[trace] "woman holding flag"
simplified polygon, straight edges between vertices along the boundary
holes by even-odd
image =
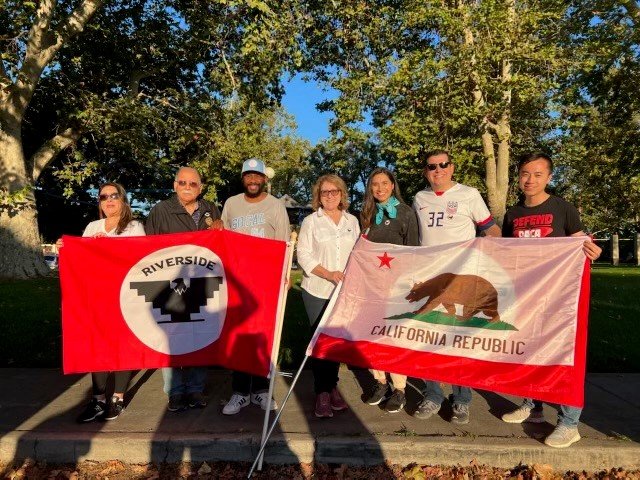
[[[399,245],[416,246],[420,244],[417,218],[413,209],[404,203],[394,174],[385,167],[377,167],[371,174],[368,179],[362,211],[360,217],[362,229],[367,239],[373,242]],[[405,394],[407,376],[391,373],[390,377],[393,385],[393,390],[387,383],[386,373],[378,370],[370,370],[376,381],[374,390],[365,401],[370,405],[377,405],[385,401],[385,410],[390,413],[396,413],[403,409],[406,403]]]
[[[89,223],[81,236],[94,238],[105,237],[145,236],[144,226],[140,222],[133,220],[133,216],[126,192],[120,184],[113,182],[104,183],[99,189],[98,200],[99,219]],[[118,417],[124,408],[124,402],[123,398],[131,376],[131,371],[119,371],[115,372],[92,372],[92,398],[77,419],[79,423],[90,422],[99,418],[106,420],[112,420]],[[107,402],[106,389],[108,378],[111,373],[113,374],[115,387],[109,402]],[[62,239],[59,239],[56,244],[60,249],[63,245]]]
[[[304,273],[302,283],[302,295],[306,311],[311,325],[316,328],[328,303],[335,286],[343,279],[343,272],[352,249],[361,232],[356,217],[346,211],[349,205],[346,184],[338,175],[328,174],[320,177],[313,186],[312,195],[312,205],[314,212],[303,220],[298,238],[297,253],[297,260]],[[339,363],[322,359],[312,358],[312,368],[314,379],[314,389],[316,394],[315,415],[320,418],[328,418],[333,416],[333,411],[346,410],[348,406],[337,389]]]

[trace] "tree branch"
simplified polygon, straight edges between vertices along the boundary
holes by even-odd
[[[44,169],[50,163],[57,157],[57,155],[80,138],[81,134],[80,129],[76,129],[69,127],[61,133],[55,136],[43,144],[35,153],[32,158],[33,169],[32,176],[33,182],[36,182]]]
[[[127,96],[130,98],[136,98],[139,94],[139,90],[140,82],[144,79],[160,73],[163,70],[159,67],[145,72],[139,71],[134,71],[131,75],[129,81],[128,92]]]
[[[231,80],[234,93],[237,89],[237,85],[235,77],[230,65],[227,60],[226,56],[223,49],[221,47],[220,49],[222,56],[223,61],[228,74]]]
[[[56,0],[42,0],[38,8],[35,20],[29,32],[24,60],[16,81],[13,100],[16,112],[21,116],[28,105],[32,97],[43,71],[61,48],[70,38],[83,30],[85,24],[91,17],[103,4],[105,0],[84,0],[54,32],[50,27],[55,8]]]

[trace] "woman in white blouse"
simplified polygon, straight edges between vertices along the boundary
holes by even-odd
[[[310,323],[315,329],[327,305],[333,289],[343,278],[343,272],[352,249],[360,233],[358,219],[346,211],[349,205],[346,184],[338,175],[328,174],[320,177],[314,185],[312,195],[312,206],[315,211],[304,219],[299,233],[297,251],[297,260],[304,272],[302,283],[302,296]],[[348,409],[347,405],[337,389],[339,363],[322,359],[312,358],[312,367],[316,397],[315,414],[318,418],[333,417],[333,411]]]
[[[98,203],[99,219],[88,224],[83,233],[83,237],[106,237],[145,236],[144,227],[141,222],[134,220],[125,190],[119,183],[109,182],[99,188]],[[92,398],[76,421],[81,423],[90,422],[97,419],[112,420],[118,417],[124,408],[124,402],[123,398],[131,376],[131,371],[120,371],[116,372],[92,372]],[[106,387],[110,373],[113,373],[115,386],[113,394],[108,403],[106,396]],[[58,248],[63,246],[61,238],[57,243]]]

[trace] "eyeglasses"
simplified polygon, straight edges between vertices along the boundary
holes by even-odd
[[[334,197],[339,195],[340,194],[340,190],[338,189],[335,189],[331,190],[324,190],[320,191],[321,196],[323,197],[327,197],[331,196]]]
[[[99,196],[99,200],[101,201],[105,201],[109,199],[113,200],[117,200],[121,197],[119,193],[115,192],[117,193],[105,194],[100,194]]]
[[[192,188],[197,188],[201,185],[197,182],[193,181],[188,182],[184,180],[177,180],[176,182],[179,186],[184,187],[187,185],[188,185]]]
[[[444,161],[446,162],[436,163],[432,163],[434,164],[429,163],[428,162],[426,166],[428,170],[433,171],[439,166],[441,169],[445,169],[453,162],[449,161]]]

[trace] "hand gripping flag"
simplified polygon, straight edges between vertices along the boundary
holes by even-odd
[[[334,294],[306,354],[362,367],[575,406],[583,406],[587,326],[589,302],[589,263],[581,249],[584,238],[519,239],[484,238],[434,247],[409,247],[373,243],[361,238],[352,252],[341,288]]]
[[[218,365],[262,376],[268,375],[277,313],[285,284],[287,246],[285,242],[248,236],[226,231],[206,231],[141,237],[83,238],[65,236],[60,256],[60,276],[62,293],[63,371],[69,373],[181,366]]]

